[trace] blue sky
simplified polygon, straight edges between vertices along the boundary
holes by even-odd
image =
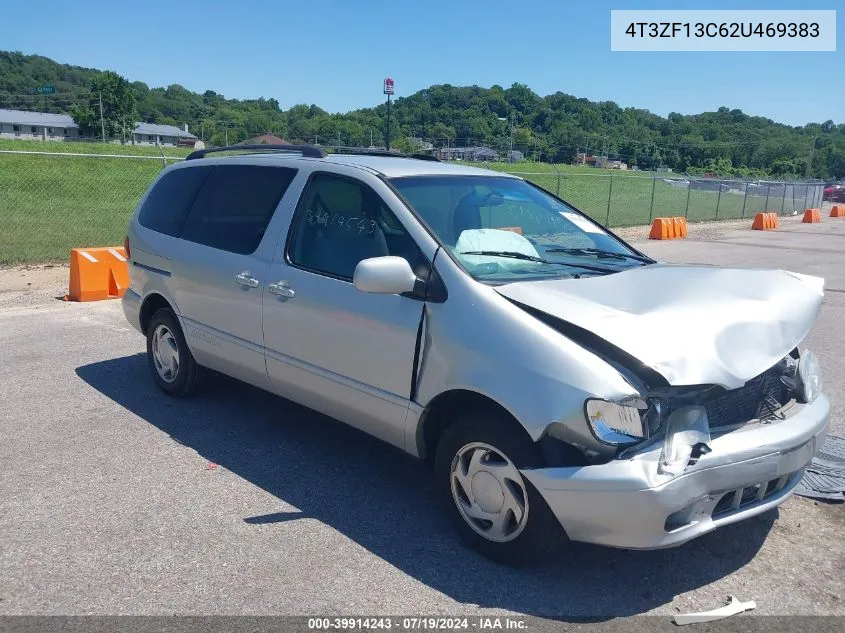
[[[567,0],[504,1],[494,0],[338,1],[178,0],[131,3],[78,0],[59,12],[59,3],[31,0],[6,4],[2,22],[19,26],[3,30],[0,48],[41,54],[61,62],[116,71],[130,79],[160,87],[176,82],[196,92],[211,89],[233,98],[275,97],[285,109],[296,103],[314,103],[334,113],[380,103],[383,77],[393,76],[399,97],[437,83],[490,86],[523,82],[541,95],[560,91],[594,100],[613,100],[621,106],[645,108],[662,115],[672,111],[688,114],[729,106],[794,125],[830,119],[845,124],[845,8],[840,1],[794,2],[616,2],[571,2]],[[738,9],[838,9],[838,52],[768,53],[626,53],[610,51],[610,8],[627,9],[733,8]]]

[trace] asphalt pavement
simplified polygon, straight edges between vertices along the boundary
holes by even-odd
[[[528,569],[501,568],[466,549],[453,534],[440,508],[426,468],[398,451],[345,426],[282,399],[222,377],[212,377],[203,394],[191,400],[170,400],[159,394],[147,370],[143,338],[125,322],[118,301],[78,304],[57,301],[62,287],[30,288],[0,301],[0,614],[445,614],[517,613],[562,619],[684,612],[720,607],[728,594],[757,602],[757,614],[844,615],[845,508],[793,497],[777,511],[722,529],[676,549],[640,553],[575,544],[558,558]],[[823,360],[826,390],[833,401],[832,432],[845,435],[845,257],[845,220],[827,220],[819,226],[786,221],[776,233],[730,229],[671,242],[636,241],[638,247],[663,261],[775,267],[826,277],[826,297],[818,323],[805,343]]]

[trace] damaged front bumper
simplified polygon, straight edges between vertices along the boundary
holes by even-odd
[[[782,503],[791,493],[800,480],[804,469],[821,446],[828,427],[829,401],[823,394],[808,405],[796,405],[785,420],[767,423],[753,423],[711,439],[711,451],[678,475],[660,474],[658,468],[663,445],[659,441],[624,459],[615,459],[604,464],[578,467],[528,469],[521,471],[544,498],[572,540],[633,549],[649,549],[676,546],[719,527],[759,514]]]

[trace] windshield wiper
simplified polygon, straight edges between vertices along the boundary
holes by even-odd
[[[554,264],[568,266],[572,266],[592,271],[609,273],[618,272],[616,269],[571,262],[557,261],[553,261],[519,252],[509,251],[491,251],[483,250],[481,251],[465,251],[457,253],[460,255],[475,255],[499,257],[518,259],[546,264]]]
[[[556,253],[563,253],[575,255],[595,255],[599,258],[626,259],[630,259],[646,263],[654,263],[654,260],[647,257],[632,254],[616,252],[595,248],[570,248],[554,247],[556,248],[545,249],[545,252]]]
[[[539,257],[519,252],[511,251],[496,251],[483,250],[479,251],[464,251],[457,253],[461,255],[475,255],[488,256],[503,257],[543,263],[555,263],[543,259]]]

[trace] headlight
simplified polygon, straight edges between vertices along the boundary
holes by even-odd
[[[646,432],[639,409],[647,406],[641,399],[635,398],[628,401],[616,403],[597,399],[590,399],[586,401],[586,417],[594,436],[602,443],[619,446],[634,444],[646,437]]]
[[[799,389],[799,394],[802,401],[806,403],[812,402],[821,392],[823,387],[822,372],[820,364],[815,354],[809,350],[805,350],[801,355],[798,363]]]
[[[677,475],[682,473],[693,456],[693,450],[697,448],[698,454],[709,452],[710,432],[706,409],[702,406],[686,406],[671,413],[668,419],[663,449],[658,470],[661,473]]]

